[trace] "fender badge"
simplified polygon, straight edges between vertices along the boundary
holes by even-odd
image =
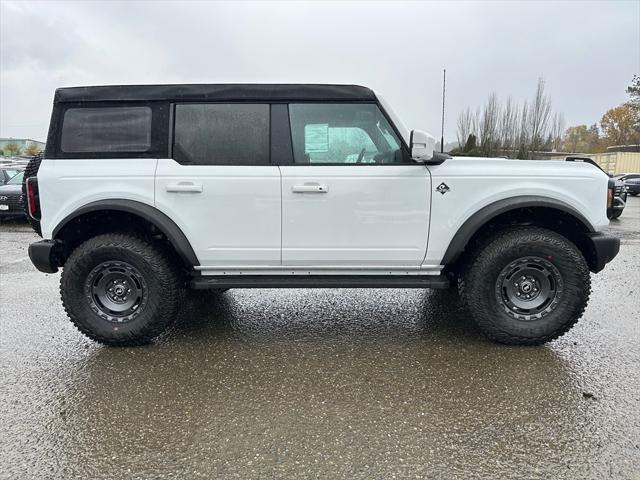
[[[448,192],[450,191],[450,187],[445,183],[443,181],[435,190],[443,195]]]

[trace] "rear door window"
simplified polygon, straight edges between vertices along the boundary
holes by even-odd
[[[178,163],[206,165],[264,165],[269,163],[269,104],[177,104],[175,112],[175,126],[173,156]]]
[[[151,146],[152,110],[147,106],[129,107],[68,108],[64,115],[60,147],[63,152],[70,153],[99,153],[122,152],[148,152]]]

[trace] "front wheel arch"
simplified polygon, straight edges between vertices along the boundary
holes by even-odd
[[[497,231],[518,226],[535,226],[549,229],[565,237],[575,244],[584,256],[592,271],[596,271],[597,265],[593,246],[589,239],[589,235],[597,230],[585,217],[572,207],[560,201],[550,198],[534,196],[523,196],[498,201],[484,207],[467,219],[453,237],[440,264],[445,265],[447,270],[454,272],[460,268],[460,263],[464,261],[465,254],[476,246],[483,239]]]

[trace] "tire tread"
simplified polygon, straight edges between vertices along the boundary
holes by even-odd
[[[589,269],[583,256],[574,244],[559,234],[550,230],[538,227],[516,227],[498,232],[479,245],[463,276],[459,286],[466,306],[485,335],[490,339],[500,343],[512,345],[540,345],[560,337],[570,330],[582,316],[587,305],[591,290]],[[567,259],[554,259],[557,266],[567,270],[573,270],[576,274],[576,279],[563,278],[565,284],[563,305],[576,305],[570,310],[563,313],[569,319],[549,332],[533,337],[518,335],[506,330],[497,323],[497,313],[491,310],[487,301],[481,293],[481,285],[487,281],[487,270],[502,254],[505,250],[510,250],[528,242],[543,243],[559,251]]]
[[[179,300],[182,296],[181,280],[176,263],[168,254],[155,245],[148,242],[140,237],[118,233],[112,233],[95,236],[80,245],[73,251],[65,263],[60,282],[60,293],[64,309],[74,326],[83,334],[94,341],[111,346],[137,346],[146,344],[170,327],[177,314]],[[75,314],[71,305],[79,301],[85,302],[84,298],[79,299],[75,297],[71,282],[78,282],[87,266],[91,261],[91,254],[98,248],[123,248],[139,256],[147,262],[154,272],[158,281],[162,286],[162,295],[158,298],[149,298],[147,308],[153,307],[163,312],[143,332],[138,334],[130,333],[117,339],[110,338],[96,333],[80,318]]]

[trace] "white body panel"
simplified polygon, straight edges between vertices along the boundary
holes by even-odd
[[[482,208],[500,200],[521,196],[534,195],[559,201],[571,206],[591,223],[598,230],[606,230],[609,221],[606,215],[607,175],[593,166],[582,162],[550,161],[533,161],[459,157],[446,160],[443,164],[429,167],[432,177],[432,184],[434,189],[444,181],[451,190],[444,194],[434,192],[432,198],[430,240],[424,264],[428,266],[439,265],[453,237],[465,221]]]
[[[43,161],[37,174],[42,218],[41,223],[43,238],[50,239],[54,229],[64,218],[72,214],[81,207],[95,201],[107,199],[124,199],[136,201],[154,206],[154,177],[157,159],[135,158],[132,159],[48,159]]]
[[[491,203],[524,195],[534,195],[562,202],[576,210],[598,230],[607,229],[606,204],[607,175],[589,164],[558,161],[528,161],[469,158],[452,158],[437,166],[410,165],[205,166],[186,166],[169,159],[96,159],[44,160],[38,173],[43,236],[50,240],[54,228],[66,217],[85,205],[98,200],[128,199],[154,206],[171,218],[182,230],[191,244],[205,274],[438,274],[446,250],[457,231],[472,215]],[[443,195],[434,190],[444,181],[450,190]],[[315,192],[319,185],[326,193]],[[294,186],[303,191],[294,194]]]
[[[282,166],[282,253],[283,265],[318,267],[419,267],[424,258],[428,238],[430,181],[429,172],[422,164],[410,165],[316,165]]]
[[[182,165],[170,159],[160,159],[157,167],[155,205],[179,226],[189,241],[202,266],[281,266],[281,205],[280,174],[277,166],[242,166]],[[201,191],[183,191],[191,189]]]

